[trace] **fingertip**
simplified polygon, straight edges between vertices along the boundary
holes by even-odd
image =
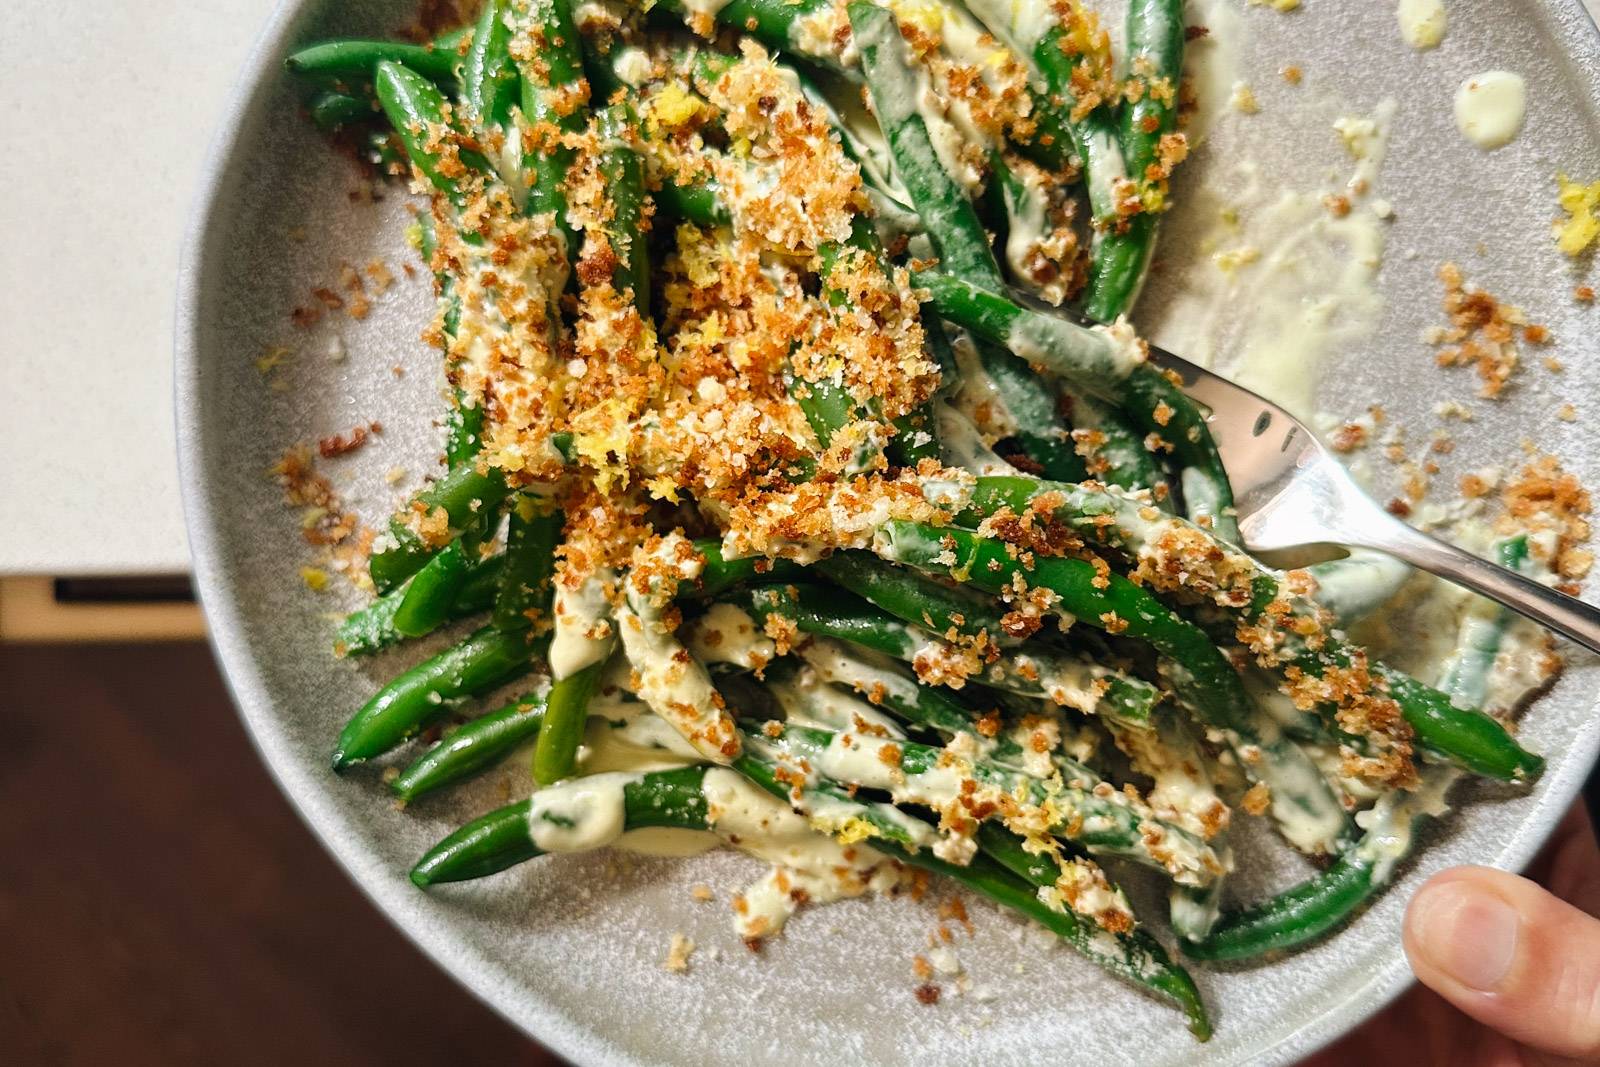
[[[1517,1041],[1559,1055],[1582,1057],[1600,1052],[1600,923],[1526,879],[1489,868],[1464,866],[1433,876],[1415,895],[1406,909],[1402,942],[1418,979],[1471,1017]]]
[[[1440,979],[1468,991],[1493,993],[1503,984],[1516,958],[1523,920],[1515,904],[1499,891],[1497,872],[1483,868],[1461,868],[1431,878],[1413,898],[1408,907],[1404,927],[1404,947],[1420,980],[1433,987]]]

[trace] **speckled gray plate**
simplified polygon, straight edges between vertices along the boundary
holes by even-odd
[[[1528,861],[1575,794],[1600,742],[1596,667],[1577,666],[1527,715],[1524,737],[1551,765],[1532,793],[1479,788],[1397,886],[1351,929],[1280,965],[1227,972],[1195,969],[1219,1028],[1210,1046],[1195,1046],[1176,1017],[987,906],[972,906],[975,933],[955,945],[974,989],[925,1008],[912,997],[911,959],[938,924],[932,903],[873,899],[802,913],[762,955],[750,955],[731,934],[726,900],[757,868],[736,855],[665,859],[602,855],[536,862],[488,881],[422,894],[405,881],[407,865],[442,832],[499,801],[515,770],[402,813],[391,807],[374,769],[336,780],[325,766],[342,720],[385,678],[432,648],[410,649],[368,662],[339,662],[328,654],[331,617],[354,597],[307,591],[296,574],[307,553],[266,469],[288,445],[381,419],[384,433],[356,455],[323,465],[347,501],[375,523],[433,461],[441,399],[435,355],[417,339],[428,313],[426,281],[403,277],[403,197],[393,188],[375,205],[360,198],[356,173],[300,117],[279,61],[294,43],[337,32],[388,33],[415,3],[309,1],[282,5],[244,72],[198,206],[180,284],[177,345],[180,451],[196,573],[218,655],[261,753],[305,818],[376,903],[445,968],[519,1026],[578,1062],[616,1064],[1028,1063],[1070,1055],[1082,1064],[1273,1063],[1290,1061],[1353,1026],[1395,995],[1409,978],[1397,937],[1404,899],[1427,873],[1465,861],[1517,868]],[[1388,299],[1380,329],[1333,360],[1323,401],[1338,412],[1380,401],[1423,440],[1437,399],[1471,394],[1466,380],[1441,378],[1417,336],[1438,318],[1437,262],[1459,260],[1471,278],[1553,328],[1566,374],[1527,371],[1513,396],[1461,430],[1446,473],[1509,460],[1523,437],[1562,455],[1589,485],[1600,485],[1591,403],[1600,393],[1600,313],[1573,306],[1570,274],[1548,237],[1555,170],[1600,176],[1600,49],[1577,0],[1447,0],[1452,26],[1441,49],[1419,56],[1400,43],[1391,4],[1311,1],[1289,16],[1230,0],[1252,38],[1240,48],[1241,73],[1255,85],[1264,115],[1225,124],[1185,177],[1162,254],[1167,279],[1188,262],[1184,194],[1244,153],[1311,182],[1339,161],[1320,96],[1363,110],[1390,94],[1401,104],[1382,186],[1397,212],[1381,282]],[[1449,97],[1463,77],[1494,66],[1523,72],[1530,86],[1529,122],[1517,142],[1491,155],[1469,150],[1451,125]],[[290,327],[287,314],[319,285],[338,286],[340,263],[363,264],[384,256],[398,277],[362,322],[334,312],[307,332]],[[1297,859],[1281,856],[1238,878],[1246,894],[1305,874]],[[660,965],[672,931],[689,933],[700,947],[689,975],[667,975]],[[1141,316],[1158,324],[1167,284],[1156,278]],[[1274,73],[1290,61],[1306,70],[1306,84],[1293,90]],[[717,904],[695,904],[687,890],[698,881],[717,887]],[[263,373],[256,358],[279,344],[294,354]],[[1570,397],[1584,421],[1560,422],[1552,409]]]

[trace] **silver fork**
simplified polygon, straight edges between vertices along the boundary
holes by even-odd
[[[1329,546],[1375,549],[1491,599],[1596,652],[1600,652],[1600,609],[1458,548],[1406,524],[1376,504],[1310,430],[1281,407],[1185,359],[1151,346],[1150,361],[1181,376],[1186,393],[1209,410],[1207,417],[1234,490],[1238,524],[1245,547],[1256,553]]]

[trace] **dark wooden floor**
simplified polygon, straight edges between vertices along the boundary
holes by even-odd
[[[559,1062],[471,997],[418,952],[366,901],[295,816],[258,761],[203,645],[0,649],[0,1012],[0,1061],[19,1064],[162,1064],[438,1063],[554,1064]]]

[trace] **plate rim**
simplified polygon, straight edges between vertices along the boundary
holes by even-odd
[[[205,616],[207,640],[248,738],[284,798],[318,842],[379,913],[432,963],[521,1032],[565,1058],[582,1064],[643,1065],[605,1033],[577,1024],[537,992],[515,1005],[500,994],[498,977],[475,955],[463,956],[458,938],[431,930],[408,915],[409,882],[396,882],[374,856],[332,838],[337,815],[321,790],[297,788],[293,755],[275,730],[275,709],[251,650],[224,568],[221,540],[203,455],[201,318],[214,217],[220,214],[240,177],[240,155],[253,128],[265,121],[264,106],[275,91],[279,57],[324,0],[278,0],[241,66],[210,141],[190,205],[178,266],[174,322],[174,415],[179,484],[197,599]],[[1286,1063],[1327,1046],[1377,1014],[1415,983],[1402,950],[1312,1023],[1253,1053],[1256,1063]],[[1524,820],[1526,829],[1486,865],[1521,872],[1546,843],[1600,757],[1600,728],[1579,739],[1586,749],[1539,782],[1534,811]],[[1581,0],[1540,0],[1547,8],[1572,8],[1600,35],[1600,24]]]

